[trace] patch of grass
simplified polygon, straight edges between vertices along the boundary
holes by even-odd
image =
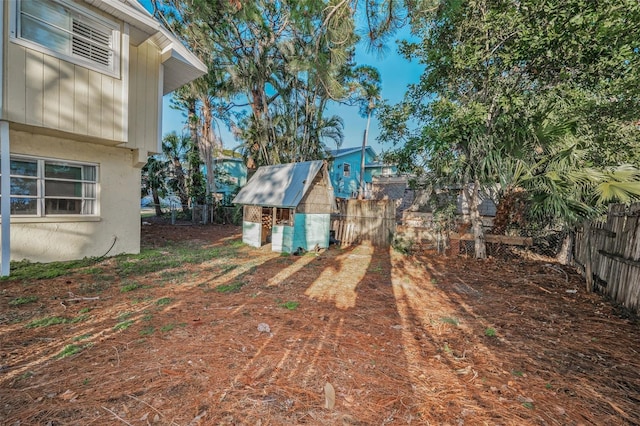
[[[459,321],[457,318],[453,317],[442,317],[440,320],[441,322],[457,326],[459,325]]]
[[[139,298],[135,298],[131,299],[131,304],[137,304],[147,302],[153,299],[153,297],[149,296],[145,297]]]
[[[145,336],[153,334],[155,331],[155,327],[151,326],[149,326],[144,328],[140,331],[140,335]]]
[[[215,291],[219,293],[234,293],[239,292],[241,288],[246,284],[241,282],[237,281],[232,283],[220,285],[214,288],[214,292]]]
[[[237,248],[242,247],[245,245],[242,241],[241,239],[236,239],[232,240],[228,240],[225,245],[229,247],[233,247]]]
[[[512,371],[512,373],[514,376],[520,377],[523,377],[524,373],[521,371],[516,370]]]
[[[19,306],[35,302],[39,299],[35,296],[24,296],[26,297],[21,297],[15,298],[11,300],[8,302],[9,306]]]
[[[132,283],[126,284],[122,286],[121,285],[120,292],[123,293],[133,291],[138,289],[142,286],[139,283],[133,282]]]
[[[97,260],[94,258],[83,258],[85,259],[63,262],[40,263],[25,261],[11,262],[10,269],[10,276],[6,277],[1,277],[0,280],[10,281],[13,280],[33,280],[50,279],[69,274],[78,269],[93,265]]]
[[[143,321],[150,321],[153,317],[153,315],[151,314],[145,314],[142,318]]]
[[[485,336],[490,337],[496,337],[497,335],[497,333],[495,329],[490,327],[487,327],[484,332]]]
[[[81,315],[80,315],[68,321],[73,324],[81,322],[89,318],[89,316],[85,314]]]
[[[82,334],[84,335],[77,336],[73,338],[73,341],[79,341],[84,340],[92,336],[91,332],[86,334]]]
[[[162,326],[160,330],[163,332],[168,332],[174,329],[176,325],[172,323],[171,324],[167,324],[163,326]]]
[[[83,273],[90,275],[100,275],[103,273],[103,269],[99,267],[93,267],[91,268],[87,268],[82,270]]]
[[[171,270],[167,271],[164,271],[159,274],[159,278],[164,282],[175,282],[180,279],[185,277],[186,276],[188,272],[187,271],[179,270]]]
[[[145,275],[152,273],[157,273],[181,267],[186,264],[199,264],[229,254],[224,252],[219,248],[203,248],[193,244],[187,244],[181,245],[178,244],[174,245],[170,245],[161,249],[143,249],[139,255],[123,255],[116,257],[117,267],[118,273],[121,277]],[[166,254],[170,252],[170,257]]]
[[[534,409],[534,407],[533,403],[529,402],[523,402],[522,404],[525,408],[530,409]]]
[[[93,344],[79,345],[70,344],[70,345],[65,346],[62,351],[55,356],[56,359],[61,359],[70,356],[74,355],[91,346]]]
[[[294,310],[299,306],[299,302],[295,301],[289,301],[281,303],[280,302],[279,306],[289,310]]]
[[[444,351],[445,352],[449,354],[452,353],[452,349],[447,345],[449,344],[445,342],[443,349]]]
[[[47,317],[39,319],[34,320],[27,324],[25,328],[36,328],[45,327],[53,325],[64,324],[69,323],[71,320],[67,318],[54,316],[55,317]]]
[[[118,321],[123,321],[131,317],[132,315],[132,313],[130,312],[124,312],[120,314],[117,316]]]
[[[545,388],[549,390],[552,389],[552,385],[550,383],[546,383],[545,386]]]
[[[156,303],[157,306],[165,306],[171,303],[172,301],[172,299],[168,297],[164,297],[157,300]]]
[[[111,283],[115,280],[115,277],[111,275],[98,275],[95,281],[87,283],[81,283],[80,286],[81,293],[86,294],[99,293],[105,290],[110,287]]]
[[[24,380],[32,377],[35,374],[31,371],[28,371],[18,376],[17,380]]]
[[[79,314],[85,314],[91,311],[91,308],[87,307],[80,309]]]
[[[114,332],[115,331],[119,331],[128,329],[131,325],[133,325],[135,321],[133,320],[126,320],[121,322],[120,322],[113,327]]]
[[[177,327],[185,327],[186,325],[186,323],[182,323],[174,324],[176,323],[171,323],[163,326],[162,326],[160,330],[163,332],[167,332],[171,331]]]
[[[85,386],[89,385],[90,381],[90,379],[89,378],[85,378],[82,382],[83,385]]]

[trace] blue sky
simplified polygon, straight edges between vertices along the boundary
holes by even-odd
[[[356,49],[356,61],[358,65],[369,65],[378,68],[381,75],[382,85],[382,97],[392,103],[398,103],[403,97],[409,84],[417,82],[423,70],[423,66],[415,62],[410,62],[406,60],[397,53],[396,39],[408,38],[409,34],[408,26],[397,33],[387,47],[386,52],[383,56],[367,52],[366,43],[360,43]],[[341,148],[356,147],[361,146],[367,119],[360,117],[357,106],[334,105],[328,108],[327,115],[337,115],[343,118],[344,124],[344,140]],[[170,108],[171,95],[164,96],[163,109],[163,120],[162,131],[163,135],[173,131],[179,134],[183,132],[186,118],[181,111]],[[377,120],[373,117],[369,131],[368,144],[378,153],[390,149],[390,145],[382,145],[376,140],[380,132]],[[235,148],[239,143],[223,125],[221,132],[224,148]],[[142,0],[142,4],[147,6],[148,1]]]

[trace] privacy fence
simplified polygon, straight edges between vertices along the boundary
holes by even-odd
[[[396,222],[396,206],[393,200],[350,200],[337,200],[338,213],[331,214],[331,229],[332,237],[339,241],[341,246],[347,246],[358,243],[368,243],[374,246],[389,247],[395,234]]]
[[[586,223],[576,236],[574,255],[574,261],[585,277],[588,291],[596,290],[608,295],[611,299],[631,310],[636,312],[640,311],[640,203],[635,203],[628,207],[621,205],[612,205],[609,210],[606,221]]]

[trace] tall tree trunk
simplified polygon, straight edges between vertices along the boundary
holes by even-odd
[[[216,191],[214,161],[217,156],[219,149],[216,136],[213,130],[213,117],[211,101],[208,96],[202,99],[202,113],[201,132],[202,136],[198,141],[198,147],[200,156],[206,168],[206,194],[208,199],[211,196],[215,196]]]
[[[154,187],[155,188],[151,188],[153,203],[154,201],[155,212],[156,216],[160,217],[161,215],[162,217],[162,211],[160,203],[160,198],[158,193],[158,189]]]
[[[556,261],[563,265],[570,265],[572,261],[573,247],[574,235],[572,231],[568,231],[567,235],[564,238],[559,252],[556,257]]]
[[[486,244],[483,226],[479,211],[480,201],[479,191],[480,185],[478,180],[476,178],[471,189],[464,189],[467,191],[469,202],[469,210],[474,238],[474,248],[475,258],[480,259],[486,259],[487,255],[486,250]]]

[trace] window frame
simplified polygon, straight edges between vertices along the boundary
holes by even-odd
[[[351,164],[346,162],[342,164],[342,175],[345,177],[350,177],[351,171]]]
[[[82,162],[52,158],[21,155],[11,155],[10,161],[22,161],[36,163],[36,176],[11,174],[10,179],[27,177],[36,181],[36,195],[26,194],[10,194],[11,199],[36,199],[36,214],[19,214],[11,213],[11,219],[42,219],[49,218],[78,220],[99,217],[100,206],[99,201],[99,186],[100,168],[97,163]],[[79,179],[52,177],[46,177],[46,165],[65,165],[82,168],[87,167],[93,168],[94,179],[88,179],[84,176]],[[48,182],[73,182],[82,185],[82,196],[47,195],[46,188]],[[46,213],[47,205],[52,200],[79,200],[81,204],[80,213]],[[92,203],[91,213],[82,213],[82,206],[87,201]],[[86,195],[86,185],[92,185],[91,192],[94,196]]]
[[[59,28],[70,34],[69,54],[43,45],[35,41],[22,37],[20,25],[22,12],[22,5],[26,0],[10,0],[10,41],[23,46],[89,69],[118,78],[120,77],[121,29],[119,24],[75,3],[65,0],[41,0],[65,8],[71,18],[71,29]],[[112,60],[108,66],[80,55],[73,54],[73,36],[79,36],[79,38],[87,38],[82,34],[73,33],[73,19],[92,28],[99,26],[105,27],[97,29],[110,31]],[[54,25],[44,21],[49,26],[54,27]]]

